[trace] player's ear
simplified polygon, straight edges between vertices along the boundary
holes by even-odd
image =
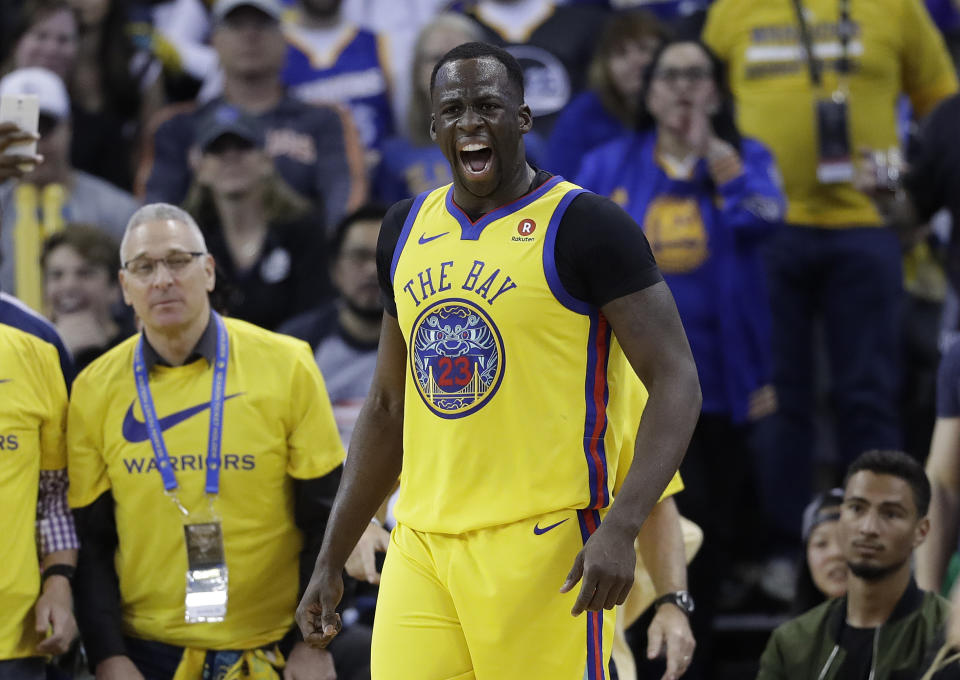
[[[435,142],[437,141],[437,136],[435,122],[435,115],[431,113],[429,132],[431,140]]]
[[[519,107],[518,114],[521,134],[525,134],[531,131],[533,124],[533,116],[530,108],[525,102]]]

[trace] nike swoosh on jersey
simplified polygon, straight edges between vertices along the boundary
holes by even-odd
[[[448,234],[450,232],[444,232],[430,237],[426,237],[425,233],[421,235],[418,241],[419,244],[422,245]]]
[[[122,435],[128,442],[137,443],[149,440],[149,433],[145,423],[136,419],[133,413],[134,401],[127,410],[122,423]],[[211,402],[205,402],[179,411],[159,419],[159,425],[162,432],[210,408]],[[236,393],[225,397],[225,401],[241,395],[243,393]]]
[[[541,535],[555,528],[566,521],[570,518],[567,518],[548,526],[541,528],[539,527],[539,523],[535,524],[534,531],[535,535]]]

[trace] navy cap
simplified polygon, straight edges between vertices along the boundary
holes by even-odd
[[[222,136],[230,134],[240,138],[259,148],[264,147],[264,134],[259,121],[233,106],[227,105],[220,105],[201,119],[197,129],[196,144],[202,151],[206,151],[209,146]]]
[[[818,494],[810,504],[803,510],[802,537],[805,544],[809,539],[812,532],[817,526],[826,522],[838,520],[840,516],[840,507],[843,503],[844,493],[842,488],[833,488]]]

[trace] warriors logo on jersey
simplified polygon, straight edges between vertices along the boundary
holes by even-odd
[[[431,411],[440,416],[450,418],[462,417],[484,406],[495,393],[503,376],[505,359],[502,337],[488,315],[470,301],[459,299],[448,299],[435,303],[422,312],[414,324],[410,349],[411,372],[414,377],[421,397]]]

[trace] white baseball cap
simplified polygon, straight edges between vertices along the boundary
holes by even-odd
[[[38,96],[38,105],[40,113],[51,116],[59,120],[70,116],[70,101],[66,88],[59,76],[47,69],[40,67],[29,67],[12,71],[0,80],[0,96],[11,95],[32,94]]]
[[[265,14],[275,21],[280,21],[283,11],[282,7],[277,0],[217,0],[212,9],[212,18],[215,25],[221,23],[224,18],[231,12],[237,8],[247,6],[252,7]]]

